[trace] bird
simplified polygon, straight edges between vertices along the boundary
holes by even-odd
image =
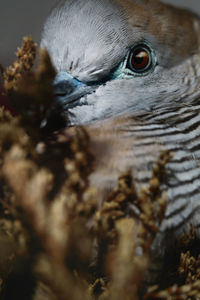
[[[151,171],[155,161],[161,152],[167,150],[171,152],[173,157],[167,164],[166,182],[164,188],[167,194],[167,207],[164,219],[161,225],[153,247],[162,256],[167,245],[172,244],[175,239],[188,231],[192,225],[195,229],[195,233],[200,239],[200,52],[200,18],[195,13],[163,3],[157,0],[64,0],[58,2],[47,17],[43,27],[40,46],[47,49],[57,73],[54,83],[55,103],[62,111],[66,119],[66,134],[70,127],[85,126],[90,136],[91,148],[95,158],[95,167],[93,172],[90,176],[90,182],[100,190],[102,195],[107,194],[115,185],[119,174],[128,168],[133,173],[137,188],[147,183],[151,176]]]

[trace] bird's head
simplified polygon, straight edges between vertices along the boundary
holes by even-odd
[[[155,0],[65,0],[59,2],[52,10],[45,23],[42,35],[41,48],[47,48],[57,72],[57,76],[54,83],[56,101],[65,113],[70,124],[84,124],[133,111],[136,115],[142,112],[155,112],[168,106],[191,101],[191,95],[198,93],[198,89],[200,70],[200,58],[199,54],[200,40],[200,21],[197,16],[187,11],[172,7]]]

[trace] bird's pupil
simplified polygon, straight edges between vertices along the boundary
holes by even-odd
[[[131,70],[132,71],[136,74],[144,75],[146,74],[152,69],[153,65],[153,54],[151,48],[149,47],[145,44],[139,44],[141,45],[137,45],[130,51],[129,56],[127,62],[126,68]]]
[[[146,67],[148,65],[149,61],[149,57],[148,53],[145,50],[139,49],[138,50],[137,49],[133,55],[132,60],[133,67],[137,69],[142,69]]]

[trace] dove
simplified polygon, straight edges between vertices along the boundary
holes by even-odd
[[[162,256],[165,251],[166,247],[170,247],[179,236],[186,233],[192,225],[198,238],[200,234],[200,99],[200,18],[192,12],[153,0],[67,0],[58,2],[47,18],[44,25],[41,40],[41,47],[47,49],[57,73],[54,83],[55,103],[65,117],[67,127],[84,125],[90,136],[90,144],[95,160],[94,170],[90,177],[90,183],[98,188],[101,203],[106,195],[116,186],[117,179],[123,171],[130,169],[138,189],[149,182],[154,164],[162,151],[169,150],[173,156],[167,165],[167,172],[163,189],[167,194],[167,207],[164,219],[152,248]],[[65,129],[66,134],[71,129]]]

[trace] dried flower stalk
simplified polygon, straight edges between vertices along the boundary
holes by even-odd
[[[47,52],[40,52],[38,66],[32,71],[36,53],[36,45],[31,38],[25,38],[23,46],[17,53],[17,61],[4,72],[4,85],[8,95],[20,115],[19,119],[13,117],[3,109],[0,109],[0,237],[1,244],[0,255],[0,297],[4,300],[16,298],[37,300],[50,299],[98,299],[102,300],[135,299],[198,299],[200,295],[200,259],[199,254],[189,250],[190,244],[195,242],[192,231],[180,241],[180,248],[176,271],[176,280],[171,288],[167,284],[162,288],[158,285],[150,288],[145,295],[141,291],[146,274],[151,263],[150,250],[164,216],[166,205],[166,196],[161,189],[165,178],[166,165],[172,157],[168,151],[161,154],[154,166],[149,184],[138,191],[135,189],[134,179],[129,171],[121,175],[114,191],[107,196],[102,206],[98,208],[96,188],[90,186],[89,179],[93,170],[93,160],[90,147],[90,138],[84,128],[77,128],[70,131],[58,131],[44,139],[44,132],[41,128],[41,124],[46,118],[53,102],[52,84],[55,72]],[[17,286],[12,283],[17,282]]]

